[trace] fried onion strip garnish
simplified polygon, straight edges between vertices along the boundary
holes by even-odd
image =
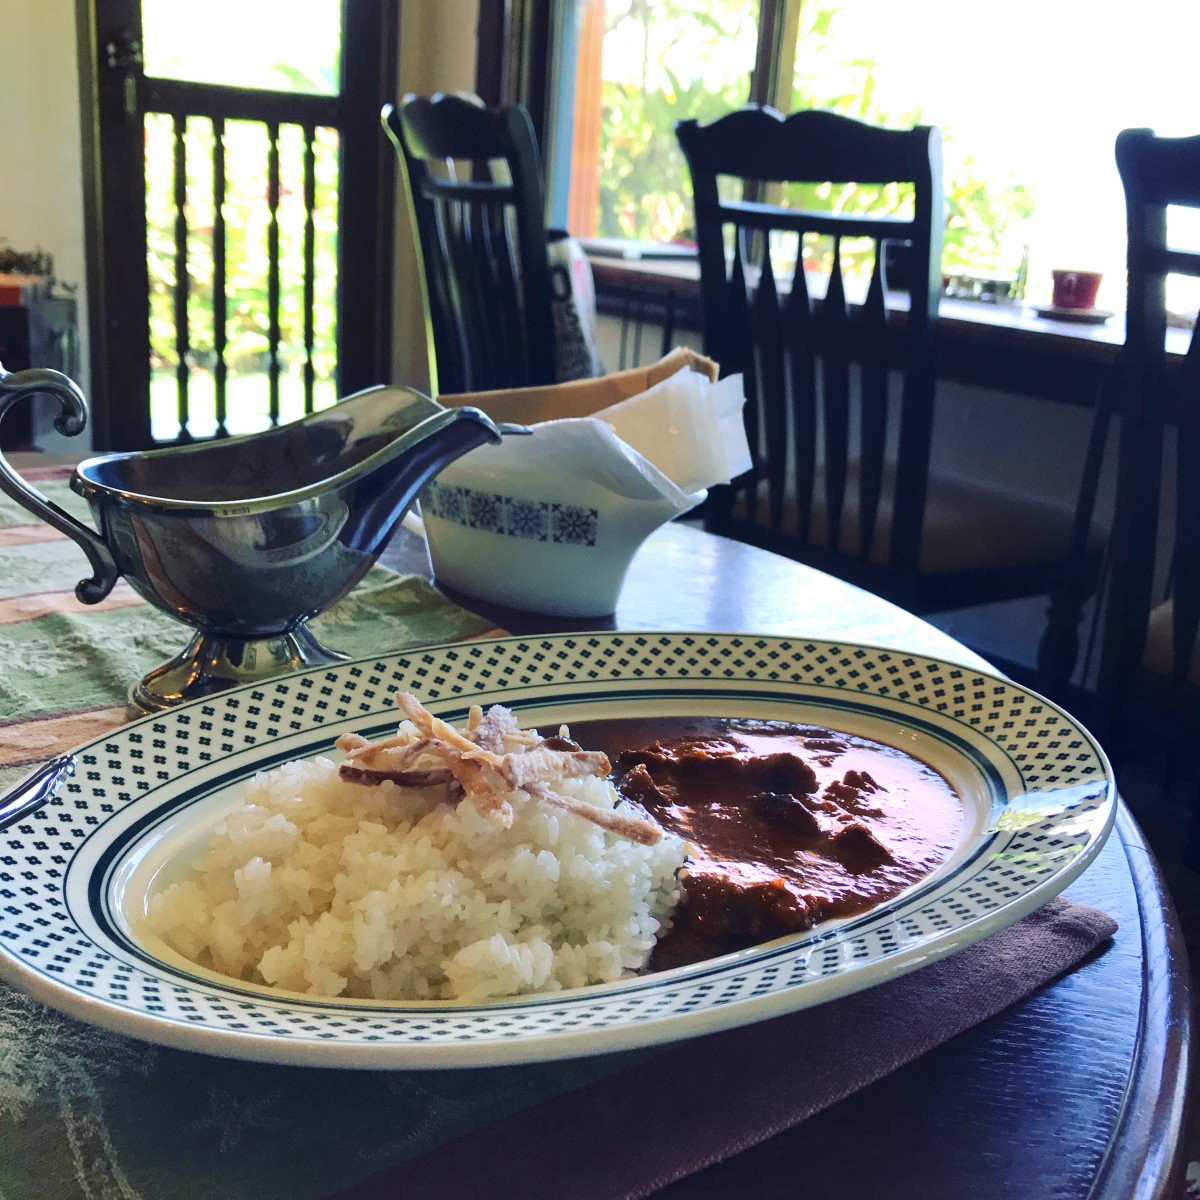
[[[498,704],[485,712],[473,705],[464,732],[431,714],[412,693],[399,693],[395,700],[413,726],[374,743],[356,734],[345,734],[335,743],[348,757],[338,768],[342,779],[372,786],[387,781],[418,787],[447,784],[452,799],[468,799],[481,814],[509,827],[514,815],[507,793],[522,789],[535,801],[569,811],[611,832],[648,846],[659,842],[664,834],[654,821],[600,808],[554,791],[547,783],[553,779],[607,775],[611,765],[605,753],[580,750],[570,741],[564,749],[565,726],[551,745],[534,730],[521,730],[512,712]]]
[[[505,775],[512,786],[527,789],[532,784],[556,777],[569,777],[604,776],[610,769],[610,763],[606,755],[600,752],[576,751],[562,751],[536,746],[523,753],[507,755]]]
[[[529,786],[529,794],[536,799],[573,813],[625,838],[644,845],[654,845],[663,839],[663,831],[657,824],[618,812],[598,809],[584,801],[555,792],[543,783],[536,783]]]
[[[493,766],[499,766],[501,756],[478,745],[452,726],[429,712],[412,693],[398,693],[396,702],[419,730],[427,737],[441,740],[464,755],[480,759]]]
[[[339,776],[347,781],[373,785],[388,781],[395,783],[400,786],[419,788],[438,785],[446,785],[455,781],[452,773],[446,768],[433,768],[426,770],[392,770],[363,767],[347,762],[339,765]]]

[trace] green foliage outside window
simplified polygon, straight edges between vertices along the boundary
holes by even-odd
[[[656,4],[645,0],[609,0],[602,99],[599,236],[670,242],[690,237],[692,221],[690,185],[685,163],[673,131],[676,120],[712,120],[746,102],[750,64],[734,47],[755,47],[756,7],[737,0],[670,0]]]
[[[958,155],[952,128],[943,127],[946,217],[943,264],[946,273],[959,269],[992,270],[1014,266],[1004,258],[1005,234],[1029,218],[1035,208],[1031,189],[1008,179],[998,183],[980,177],[971,154]],[[837,48],[835,21],[841,0],[819,0],[801,5],[792,109],[821,108],[884,127],[903,128],[926,123],[920,107],[897,113],[883,112],[876,100],[876,74],[880,64],[864,57],[844,61]],[[815,198],[833,211],[889,213],[899,211],[908,198],[897,187],[879,188],[849,184],[836,189],[821,184],[807,196],[793,196],[792,202],[805,207]]]
[[[265,127],[254,122],[229,122],[225,131],[226,189],[223,211],[225,222],[226,363],[231,372],[257,373],[267,368],[269,358],[267,140]],[[188,362],[193,368],[208,372],[215,366],[214,286],[213,131],[208,119],[190,119],[185,139],[187,180],[184,216],[187,222]],[[152,364],[159,367],[176,365],[176,213],[173,181],[175,145],[170,118],[147,116],[147,226],[150,285]],[[301,371],[304,355],[304,266],[303,143],[299,127],[283,126],[280,136],[281,190],[279,209],[281,361],[285,372]],[[337,238],[337,138],[331,131],[319,131],[315,144],[316,206],[314,213],[317,305],[314,312],[314,363],[318,376],[332,375],[336,359],[334,304]]]
[[[201,437],[215,431],[215,368],[218,360],[213,290],[216,281],[214,188],[215,134],[210,119],[189,117],[183,138],[187,174],[182,212],[176,212],[176,143],[172,118],[150,112],[145,121],[147,260],[150,290],[151,420],[153,437],[169,439],[179,435],[176,379],[182,353],[188,379],[189,431]],[[343,6],[340,0],[217,0],[202,6],[181,6],[177,0],[142,0],[142,15],[147,75],[169,79],[319,95],[339,93]],[[223,358],[227,371],[228,428],[236,432],[266,426],[268,401],[267,373],[270,362],[268,135],[264,123],[230,120],[224,126],[225,317]],[[279,266],[280,408],[284,420],[301,414],[304,406],[305,322],[304,267],[304,136],[299,125],[280,125]],[[313,346],[317,408],[332,402],[336,359],[336,303],[339,146],[336,131],[318,128],[315,140],[315,278]],[[177,277],[177,235],[185,235],[186,283]],[[186,349],[176,331],[177,299],[186,302]]]
[[[749,71],[738,72],[730,48],[730,32],[754,18],[740,0],[678,0],[672,4],[629,3],[614,15],[610,4],[609,38],[624,25],[642,24],[641,46],[663,45],[660,28],[669,22],[675,32],[667,44],[674,61],[692,66],[689,78],[666,61],[641,63],[641,70],[604,71],[599,236],[662,241],[688,240],[692,231],[690,183],[674,134],[675,121],[692,118],[707,122],[747,102]],[[1007,180],[998,182],[981,178],[971,155],[955,155],[953,130],[944,128],[946,179],[945,271],[1007,268],[1015,265],[1005,259],[1006,234],[1032,215],[1035,201],[1029,187]],[[838,52],[835,23],[840,0],[809,0],[801,6],[792,109],[815,108],[841,113],[880,126],[899,128],[924,123],[920,109],[885,113],[876,101],[876,62],[866,59],[844,60]],[[785,202],[798,207],[851,212],[897,212],[910,200],[900,188],[816,184],[789,187]],[[625,46],[640,41],[624,29]]]

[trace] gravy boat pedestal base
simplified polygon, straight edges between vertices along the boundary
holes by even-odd
[[[163,711],[185,702],[209,696],[232,687],[261,681],[285,673],[349,660],[350,655],[323,646],[305,625],[301,624],[292,630],[272,637],[255,639],[228,637],[198,633],[181,653],[152,670],[128,691],[128,706],[139,714]]]

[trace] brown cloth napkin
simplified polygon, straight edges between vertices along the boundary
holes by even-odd
[[[951,956],[879,986],[798,1013],[677,1044],[626,1071],[521,1112],[341,1192],[332,1200],[460,1200],[464,1195],[516,1197],[529,1200],[611,1200],[643,1197],[793,1126],[995,1014],[1076,966],[1117,931],[1109,915],[1059,897],[1023,920]]]

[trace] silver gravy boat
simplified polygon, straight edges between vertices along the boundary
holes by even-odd
[[[79,600],[92,605],[107,596],[121,575],[145,600],[197,630],[185,649],[130,688],[130,703],[142,711],[156,711],[233,686],[348,657],[319,643],[305,623],[346,594],[368,571],[421,488],[446,465],[473,448],[525,428],[495,423],[477,408],[449,409],[409,388],[377,387],[350,396],[328,409],[259,433],[149,451],[112,453],[86,459],[72,473],[71,488],[89,502],[98,534],[28,485],[0,453],[0,490],[82,546],[94,573],[75,588]],[[64,435],[77,436],[86,426],[89,408],[79,387],[64,374],[39,368],[9,374],[0,369],[0,419],[17,400],[31,393],[49,394],[60,402],[54,426]]]

